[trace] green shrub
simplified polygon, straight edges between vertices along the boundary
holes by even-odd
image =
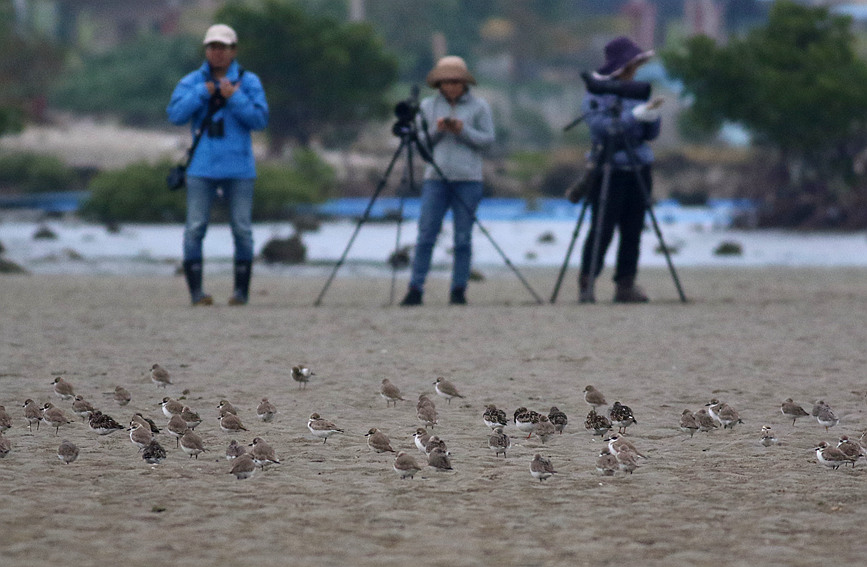
[[[0,156],[0,185],[12,187],[24,192],[46,192],[72,190],[80,189],[80,178],[75,169],[66,165],[58,157],[29,153],[15,153]]]
[[[185,191],[168,191],[165,182],[165,177],[174,164],[168,161],[164,161],[157,164],[150,164],[142,162],[132,164],[122,169],[102,172],[95,176],[88,186],[90,197],[83,205],[80,212],[82,216],[105,222],[131,221],[136,222],[181,222],[185,216]]]
[[[185,190],[169,191],[165,184],[165,177],[174,164],[168,160],[157,164],[139,163],[132,164],[122,169],[103,172],[94,177],[88,187],[91,194],[79,213],[84,217],[104,222],[182,222],[185,217]],[[312,152],[304,152],[297,155],[295,168],[274,164],[263,164],[257,167],[258,177],[255,184],[253,214],[256,221],[290,218],[292,204],[319,202],[326,198],[334,183],[334,172]],[[216,201],[212,213],[212,221],[223,222],[227,216],[223,207]]]

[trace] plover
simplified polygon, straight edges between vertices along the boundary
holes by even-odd
[[[425,447],[431,436],[425,428],[417,428],[413,434],[414,442],[418,449],[423,453],[425,453]]]
[[[723,401],[716,408],[716,412],[719,422],[723,425],[724,429],[733,429],[738,424],[743,424],[743,422],[740,418],[738,412],[732,407]]]
[[[106,435],[125,429],[122,425],[109,415],[105,414],[98,410],[93,411],[88,421],[88,425],[90,429],[100,435]]]
[[[688,409],[684,409],[681,416],[679,423],[680,430],[689,434],[690,438],[692,438],[695,432],[699,430],[699,423],[692,411]]]
[[[257,406],[256,413],[258,418],[264,422],[272,422],[277,412],[276,406],[267,399],[269,398],[263,398]]]
[[[193,411],[189,406],[184,406],[180,414],[181,418],[185,421],[187,425],[191,430],[196,428],[202,421],[202,419],[197,412]]]
[[[173,384],[168,371],[160,365],[155,363],[150,370],[150,377],[152,382],[158,387],[164,388]]]
[[[762,436],[761,434],[760,442],[763,446],[767,447],[778,444],[778,440],[772,431],[770,426],[764,425],[762,428]]]
[[[424,424],[425,427],[435,427],[438,423],[438,412],[433,404],[426,404],[417,408],[417,419]]]
[[[11,417],[7,412],[4,405],[0,405],[0,433],[7,430],[11,428],[13,422]]]
[[[141,452],[153,439],[153,435],[150,430],[138,422],[132,422],[132,423],[128,430],[130,441],[139,448]]]
[[[699,431],[704,432],[709,432],[719,427],[716,422],[709,413],[706,408],[701,408],[694,414],[699,426]]]
[[[0,458],[5,458],[11,450],[11,441],[7,438],[0,431]]]
[[[366,434],[368,447],[378,453],[389,452],[395,452],[393,448],[391,447],[389,438],[380,430],[374,427],[369,430]]]
[[[436,435],[432,435],[428,440],[425,446],[424,450],[425,454],[429,456],[433,450],[438,448],[443,450],[447,450],[446,442]]]
[[[180,448],[190,457],[194,457],[197,459],[198,455],[206,450],[204,447],[202,439],[191,429],[187,429],[185,433],[179,439]]]
[[[504,433],[503,427],[497,427],[489,437],[488,444],[491,450],[495,451],[495,455],[497,458],[501,452],[506,459],[506,452],[511,446],[511,441],[508,435]]]
[[[552,424],[546,415],[540,415],[539,420],[533,432],[535,433],[537,437],[541,440],[543,444],[547,442],[548,439],[556,433],[556,429],[553,423]]]
[[[532,476],[542,482],[554,474],[557,474],[552,465],[549,459],[545,459],[540,454],[536,454],[530,464],[530,472]]]
[[[624,450],[629,451],[642,458],[646,458],[645,455],[638,451],[634,444],[621,434],[614,434],[609,437],[608,444],[610,452],[616,456],[620,451]]]
[[[392,467],[402,480],[408,477],[413,478],[416,473],[421,470],[421,468],[413,457],[402,451],[397,454]]]
[[[327,442],[328,437],[336,433],[344,433],[344,430],[339,428],[333,423],[324,419],[317,413],[314,413],[309,416],[307,427],[314,436],[323,439],[323,443]]]
[[[823,440],[815,448],[816,456],[819,463],[825,466],[830,467],[836,470],[842,465],[849,463],[854,463],[854,459],[849,457],[839,449],[831,446]]]
[[[125,406],[131,402],[131,396],[128,390],[118,384],[115,389],[113,393],[113,397],[116,402],[121,406]]]
[[[168,433],[172,436],[176,438],[176,448],[179,447],[179,440],[187,431],[189,429],[185,420],[178,414],[171,417],[166,427]]]
[[[259,437],[255,437],[250,445],[252,449],[250,453],[256,465],[257,465],[264,470],[264,467],[269,464],[280,464],[280,460],[276,457],[274,449],[262,439]]]
[[[227,413],[218,418],[221,430],[227,433],[238,433],[242,431],[248,431],[246,427],[244,427],[240,419],[235,414]]]
[[[315,375],[308,367],[304,366],[294,366],[291,370],[291,375],[293,380],[299,383],[299,388],[306,388],[307,384],[311,377]]]
[[[183,412],[184,405],[178,401],[175,400],[170,397],[164,397],[160,403],[161,408],[164,415],[168,418],[170,418],[174,415],[179,415]]]
[[[149,430],[153,434],[158,434],[160,431],[159,427],[156,424],[152,419],[146,417],[142,414],[140,412],[136,412],[131,419],[131,426],[132,422],[140,423],[144,428]]]
[[[603,394],[592,385],[587,385],[584,390],[584,401],[596,409],[607,406],[607,403]]]
[[[628,427],[634,424],[638,424],[630,407],[622,404],[616,400],[609,410],[608,416],[613,426],[618,426],[618,433],[624,433]]]
[[[604,476],[614,476],[615,472],[620,468],[616,457],[612,455],[607,447],[603,447],[603,448],[596,460],[596,470]]]
[[[595,435],[599,435],[601,436],[605,434],[611,429],[612,425],[610,421],[606,416],[597,413],[595,409],[591,409],[585,419],[584,425],[586,429]]]
[[[501,428],[506,426],[508,422],[506,412],[498,408],[492,404],[487,404],[483,415],[483,422],[492,429]]]
[[[85,420],[89,419],[90,414],[94,411],[94,407],[80,395],[75,395],[72,407],[72,411],[81,418]]]
[[[68,419],[61,409],[56,407],[50,402],[46,402],[42,409],[42,421],[51,426],[55,426],[56,430],[55,435],[57,435],[59,431],[59,426],[71,423],[73,422]]]
[[[246,447],[238,442],[236,439],[232,439],[229,444],[226,450],[226,460],[232,460],[246,453]]]
[[[618,452],[615,456],[620,470],[631,475],[638,466],[636,454],[626,448]]]
[[[222,399],[216,407],[219,415],[223,415],[227,413],[234,414],[232,415],[237,415],[237,411],[235,407],[226,399]]]
[[[446,398],[448,403],[450,404],[450,400],[455,397],[464,398],[463,394],[460,394],[454,384],[442,377],[438,377],[434,383],[436,393],[440,396]]]
[[[64,400],[68,400],[73,399],[75,395],[73,389],[72,385],[61,377],[58,376],[53,380],[54,392],[57,396]]]
[[[383,378],[380,388],[380,395],[387,401],[387,407],[393,404],[396,408],[396,401],[404,401],[399,388],[392,383],[388,378]]]
[[[566,414],[555,406],[553,406],[549,411],[548,415],[548,419],[554,426],[556,431],[560,434],[562,433],[568,423],[568,418]]]
[[[435,447],[428,456],[428,465],[438,470],[453,470],[448,452],[439,447]]]
[[[435,407],[435,402],[426,394],[423,393],[419,395],[417,403],[417,409],[424,407]]]
[[[167,454],[165,450],[156,439],[152,439],[149,444],[142,449],[142,457],[148,464],[158,464],[166,458]]]
[[[792,419],[792,425],[795,426],[796,420],[802,417],[809,416],[808,412],[802,407],[794,402],[792,398],[787,398],[781,405],[781,411],[784,416]]]
[[[847,435],[842,435],[838,441],[837,448],[852,460],[853,469],[858,459],[867,456],[867,452],[858,441],[850,440]]]
[[[35,422],[38,432],[39,424],[42,419],[42,409],[31,399],[26,399],[23,405],[24,415],[28,423],[29,430],[32,432],[32,426]]]
[[[816,417],[819,424],[825,427],[826,431],[831,427],[833,427],[839,423],[839,419],[833,411],[826,403],[817,409]]]
[[[235,475],[238,480],[247,479],[253,476],[257,467],[252,456],[248,453],[246,453],[241,455],[233,461],[231,469],[228,473]]]
[[[63,440],[58,447],[57,454],[58,458],[66,464],[69,464],[73,462],[78,458],[79,452],[79,448],[73,443],[67,440]]]

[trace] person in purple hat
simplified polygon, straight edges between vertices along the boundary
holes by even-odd
[[[616,227],[619,231],[619,246],[613,279],[616,285],[614,302],[633,303],[648,302],[648,297],[636,283],[640,243],[647,203],[638,176],[642,178],[648,194],[652,186],[651,168],[654,157],[648,142],[659,136],[661,98],[655,98],[647,102],[611,94],[592,94],[588,92],[582,103],[582,112],[586,114],[592,142],[591,159],[598,163],[606,143],[614,143],[611,173],[605,211],[599,211],[599,194],[591,195],[591,230],[584,244],[579,281],[579,303],[595,303],[593,282],[602,271],[604,258]],[[592,74],[596,80],[633,80],[637,69],[654,55],[652,50],[644,51],[627,37],[618,37],[605,45],[605,63]],[[592,267],[596,237],[600,238],[596,264]],[[624,140],[634,151],[635,163],[631,160],[624,146]],[[618,119],[621,133],[613,137],[612,127]],[[597,232],[597,220],[602,213],[602,223]]]

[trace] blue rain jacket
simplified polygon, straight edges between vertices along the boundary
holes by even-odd
[[[252,146],[251,132],[264,129],[268,123],[269,111],[263,87],[258,76],[246,69],[240,80],[240,87],[226,102],[225,106],[216,112],[212,120],[216,121],[222,119],[224,123],[224,137],[211,138],[207,133],[203,134],[187,171],[189,176],[217,179],[233,178],[240,179],[256,177],[255,164]],[[207,82],[212,80],[209,65],[206,60],[199,69],[183,77],[176,87],[167,108],[168,119],[174,124],[181,125],[189,122],[193,136],[206,115],[210,96],[206,86]],[[225,78],[237,83],[241,69],[237,61],[232,61]]]

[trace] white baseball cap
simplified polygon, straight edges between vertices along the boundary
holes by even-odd
[[[232,28],[224,24],[215,24],[208,28],[204,38],[203,44],[207,45],[211,43],[219,43],[227,45],[237,45],[237,34]]]

